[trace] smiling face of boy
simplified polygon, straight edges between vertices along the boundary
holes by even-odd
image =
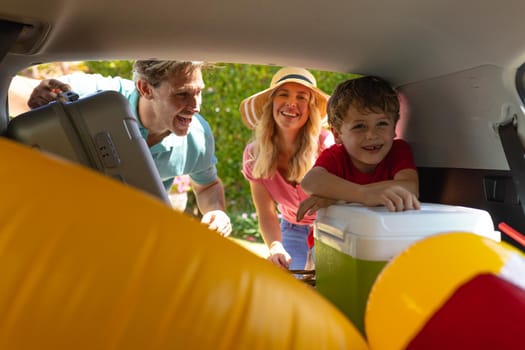
[[[360,172],[367,173],[373,171],[378,164],[382,161],[391,149],[395,135],[395,125],[393,117],[382,112],[370,111],[360,111],[351,105],[348,109],[341,126],[338,130],[332,128],[336,141],[344,146],[354,165]]]

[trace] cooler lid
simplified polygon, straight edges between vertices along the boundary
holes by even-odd
[[[494,237],[494,225],[491,217],[487,211],[473,208],[430,203],[421,203],[421,210],[412,210],[400,212],[391,212],[385,207],[366,207],[359,204],[338,204],[319,210],[316,221],[318,228],[330,227],[341,233],[346,233],[359,236],[374,237],[396,237],[417,236],[422,237],[441,232],[462,231],[475,233],[489,237]]]
[[[366,207],[356,204],[348,204],[336,205],[320,210],[317,215],[314,233],[317,240],[355,258],[374,261],[388,261],[416,241],[435,234],[451,232],[468,232],[495,240],[500,242],[500,233],[495,231],[492,219],[487,211],[472,208],[429,203],[421,203],[421,210],[413,210],[401,212],[390,212],[384,207]]]

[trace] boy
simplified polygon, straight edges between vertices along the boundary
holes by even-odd
[[[307,213],[312,214],[320,208],[333,204],[339,200],[371,206],[385,206],[391,211],[419,209],[418,192],[418,176],[409,144],[401,139],[395,139],[395,126],[399,118],[399,100],[396,92],[385,80],[372,76],[367,76],[346,81],[337,86],[328,103],[328,121],[337,143],[321,153],[314,166],[305,176],[300,186],[311,196],[301,203],[297,215],[298,221]]]

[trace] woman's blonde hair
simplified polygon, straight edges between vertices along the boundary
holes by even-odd
[[[273,117],[273,99],[276,89],[272,93],[263,108],[263,112],[259,122],[255,128],[254,145],[252,157],[253,167],[252,175],[256,178],[268,178],[274,175],[277,170],[278,156],[280,152],[279,145],[277,138],[277,125]],[[319,138],[322,126],[322,116],[318,106],[316,95],[312,93],[309,103],[309,108],[310,114],[307,121],[300,131],[299,136],[299,144],[296,151],[289,162],[289,171],[286,180],[290,182],[295,182],[299,183],[303,178],[307,171],[311,169],[320,151]]]

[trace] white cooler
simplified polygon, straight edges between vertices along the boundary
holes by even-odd
[[[384,207],[366,207],[355,204],[347,204],[335,205],[319,210],[314,227],[316,271],[316,289],[339,308],[364,335],[364,312],[369,292],[377,276],[390,259],[400,253],[415,241],[436,234],[448,232],[469,232],[499,241],[500,233],[494,230],[494,224],[487,211],[465,207],[426,203],[422,203],[421,209],[401,212],[390,212]]]

